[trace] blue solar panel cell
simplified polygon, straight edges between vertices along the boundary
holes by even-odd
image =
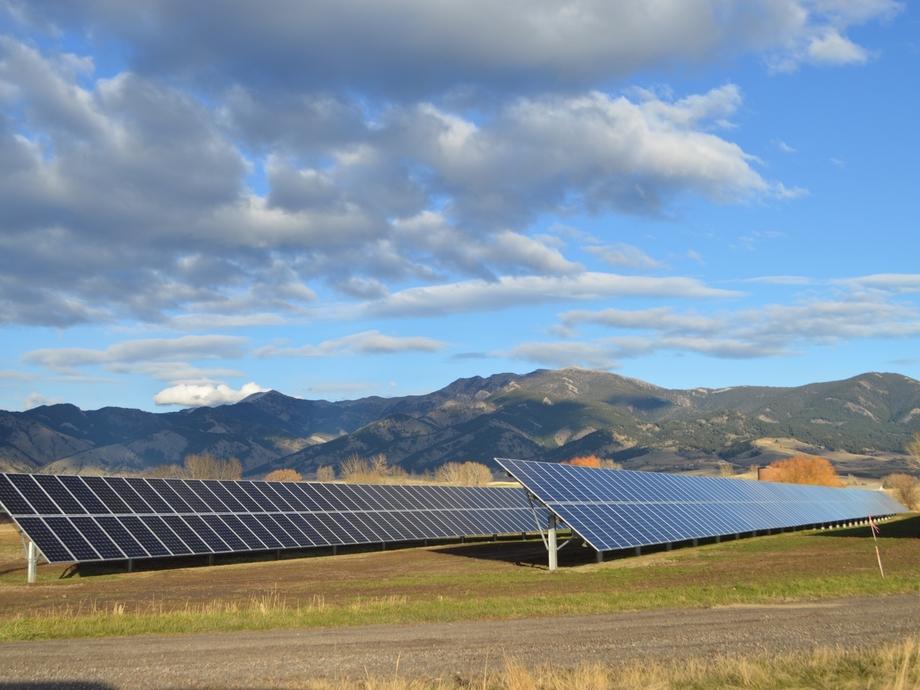
[[[283,546],[281,542],[273,536],[272,532],[270,531],[257,519],[255,514],[243,514],[238,516],[248,529],[269,549],[277,549]]]
[[[119,521],[118,518],[101,516],[94,519],[98,524],[110,538],[128,558],[142,558],[152,555],[147,552]]]
[[[172,553],[148,526],[137,517],[133,516],[125,516],[117,518],[117,522],[153,557],[171,555]],[[108,528],[108,518],[99,517],[100,524],[107,528],[110,534],[115,534],[112,530]],[[179,552],[185,554],[189,552],[185,549]],[[158,523],[157,529],[163,529]]]
[[[131,488],[143,501],[149,508],[149,510],[136,510],[136,512],[143,513],[151,512],[159,514],[164,514],[175,512],[172,506],[166,502],[147,480],[140,478],[128,478],[124,480]]]
[[[196,550],[185,544],[183,541],[168,524],[165,520],[173,520],[178,517],[174,515],[166,515],[162,517],[156,516],[145,516],[138,518],[173,555],[187,555],[191,553],[207,553],[210,551],[202,544],[196,544],[199,548]]]
[[[61,510],[65,514],[75,515],[80,514],[85,514],[85,510],[82,505],[75,499],[60,481],[57,476],[51,475],[33,475],[35,480]]]
[[[147,514],[156,512],[134,489],[124,478],[118,477],[106,477],[105,480],[113,492],[115,492],[130,508],[134,513],[143,514]]]
[[[44,519],[48,527],[61,541],[74,556],[76,560],[85,561],[99,560],[100,556],[80,533],[66,517],[48,517]]]
[[[193,491],[185,481],[177,479],[165,479],[166,484],[181,498],[183,502],[189,506],[189,513],[195,513],[213,512],[213,509]]]
[[[125,558],[125,555],[112,540],[98,525],[93,518],[76,516],[71,518],[73,525],[88,542],[98,554],[101,559],[120,559]]]
[[[123,514],[132,512],[128,506],[108,484],[104,478],[96,476],[87,476],[83,478],[85,483],[101,502],[107,507],[110,512],[117,514]]]
[[[147,520],[161,520],[190,551],[197,554],[207,554],[214,551],[205,542],[179,515],[167,515],[160,518],[145,518],[148,525],[152,524]],[[154,531],[174,553],[178,553],[179,545],[177,541],[165,541],[169,538],[168,531],[164,531],[162,538],[159,532]]]
[[[145,480],[161,499],[167,503],[174,512],[181,513],[191,513],[195,511],[180,496],[170,485],[166,480],[157,478],[150,478]]]
[[[18,521],[23,530],[27,533],[48,561],[52,563],[61,562],[70,562],[76,560],[40,517],[21,517]]]
[[[215,552],[227,552],[233,550],[202,518],[206,516],[188,515],[181,518],[210,549]],[[213,515],[207,515],[207,517],[216,517]]]
[[[9,515],[30,515],[35,514],[35,510],[25,499],[6,475],[0,475],[0,502]]]
[[[8,475],[13,483],[20,493],[32,507],[35,513],[44,515],[53,514],[59,514],[62,512],[35,480],[32,475]]]

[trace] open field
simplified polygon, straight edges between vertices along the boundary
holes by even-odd
[[[0,532],[0,640],[14,640],[64,637],[334,626],[379,623],[415,623],[611,613],[616,611],[782,602],[839,597],[920,592],[920,516],[883,523],[880,544],[887,577],[880,579],[868,528],[789,533],[655,553],[594,565],[590,550],[571,545],[560,553],[562,568],[554,574],[545,571],[545,552],[540,541],[467,544],[280,560],[65,577],[63,567],[42,567],[38,585],[25,585],[20,543],[10,525]]]
[[[45,688],[287,688],[420,690],[424,688],[496,688],[741,687],[911,688],[920,686],[917,636],[920,626],[920,516],[883,523],[880,545],[887,578],[879,577],[872,540],[866,528],[787,533],[653,553],[595,564],[590,550],[571,545],[561,552],[561,570],[548,573],[540,541],[464,544],[205,566],[71,575],[62,567],[42,567],[38,585],[25,585],[21,545],[11,525],[0,528],[0,690],[38,681]]]

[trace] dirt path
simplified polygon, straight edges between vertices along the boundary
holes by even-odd
[[[264,688],[279,684],[289,688],[317,677],[392,675],[398,662],[400,677],[476,677],[487,664],[495,669],[506,655],[528,663],[598,661],[607,663],[648,657],[663,660],[694,656],[756,654],[831,645],[855,646],[900,639],[909,634],[920,634],[920,594],[764,606],[745,606],[690,610],[665,610],[609,615],[509,621],[357,627],[351,628],[22,642],[0,645],[0,688],[22,687],[23,682],[55,683],[44,687],[123,688]]]

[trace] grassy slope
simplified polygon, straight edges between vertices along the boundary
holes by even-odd
[[[348,625],[490,619],[596,613],[667,607],[694,607],[920,591],[920,516],[883,525],[882,551],[887,577],[879,578],[872,542],[864,528],[821,533],[791,533],[659,553],[597,565],[585,563],[585,551],[571,551],[566,558],[582,561],[551,574],[537,567],[516,567],[513,563],[445,555],[447,551],[417,550],[266,563],[253,563],[54,580],[54,570],[44,569],[41,585],[31,589],[22,583],[22,569],[0,575],[0,640]],[[6,543],[8,554],[19,546]]]

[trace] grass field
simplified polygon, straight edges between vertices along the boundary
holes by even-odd
[[[847,596],[920,592],[920,516],[883,523],[879,542],[887,577],[880,578],[868,529],[788,533],[654,553],[594,565],[590,550],[571,546],[561,552],[561,569],[551,574],[544,568],[545,552],[540,542],[506,542],[407,549],[307,558],[63,577],[63,567],[41,567],[38,585],[25,585],[21,545],[11,526],[0,527],[0,640],[235,630],[491,619],[611,612],[655,608],[779,602]]]
[[[758,658],[714,658],[688,660],[679,664],[637,663],[614,666],[583,664],[570,669],[547,665],[533,669],[506,658],[497,670],[484,669],[481,677],[473,681],[401,679],[397,673],[392,677],[370,677],[357,681],[347,679],[323,680],[285,687],[313,690],[479,690],[634,690],[639,687],[648,690],[714,690],[726,688],[769,690],[824,688],[836,690],[911,690],[920,686],[920,640],[912,638],[900,643],[855,651],[821,647],[813,652],[784,654]]]

